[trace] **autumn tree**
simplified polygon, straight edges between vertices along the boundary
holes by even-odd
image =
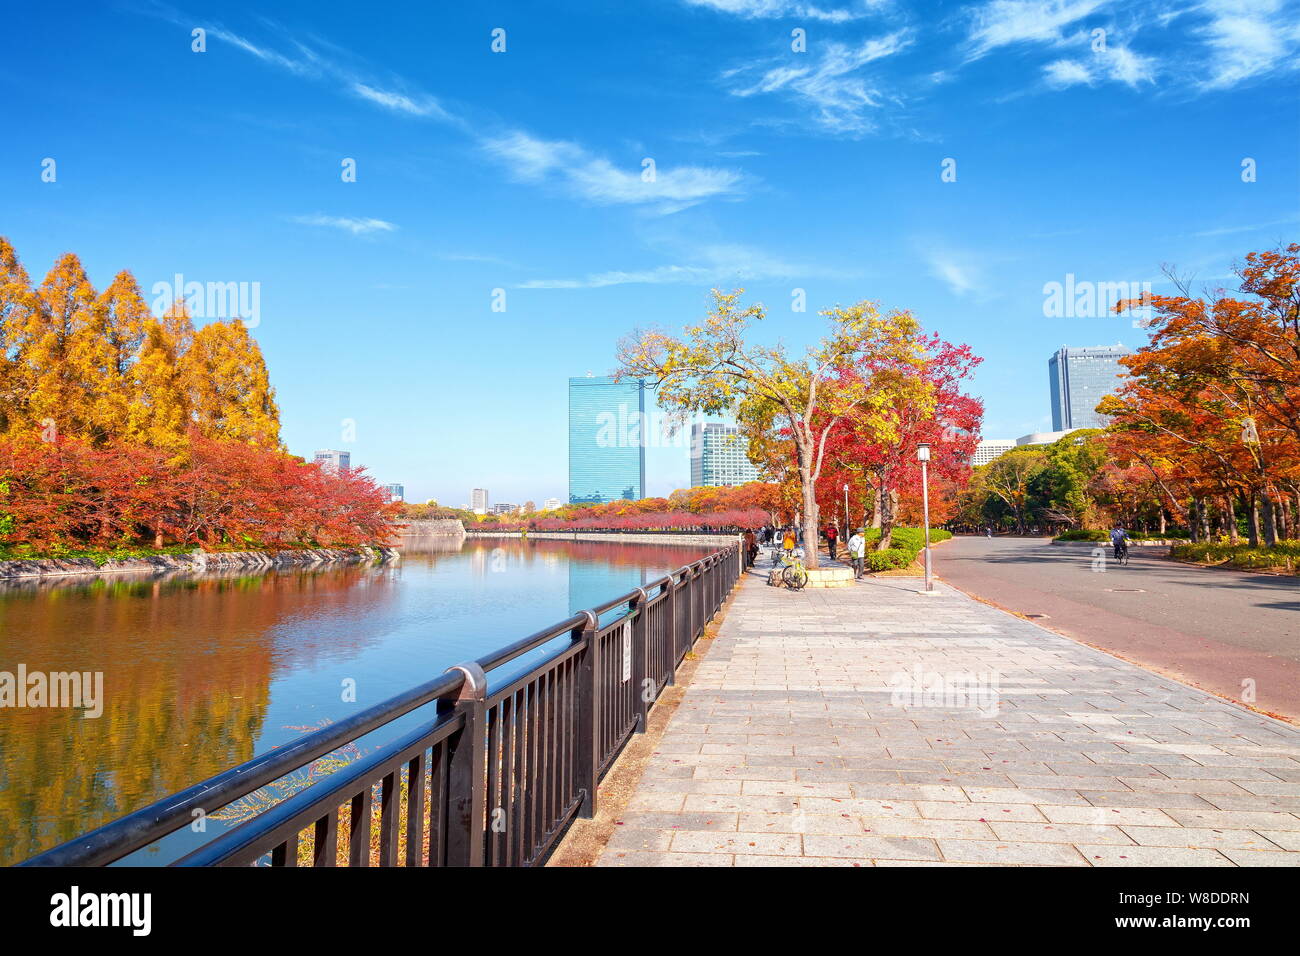
[[[191,420],[206,437],[278,447],[280,426],[278,408],[261,351],[239,318],[226,321],[213,321],[194,333],[192,345],[182,354],[181,369]]]
[[[636,377],[653,383],[662,406],[674,413],[732,414],[751,442],[786,443],[796,464],[808,567],[818,567],[816,543],[819,518],[816,489],[829,436],[848,419],[879,419],[878,432],[887,436],[890,427],[883,413],[905,381],[879,382],[874,389],[861,380],[841,381],[837,372],[870,356],[902,366],[920,364],[916,320],[905,310],[881,314],[875,304],[865,301],[824,311],[831,333],[801,356],[793,356],[784,345],[764,346],[745,339],[752,325],[766,317],[762,304],[741,305],[742,289],[727,293],[714,289],[713,304],[702,324],[687,327],[680,338],[655,330],[635,334],[619,344],[620,377]]]

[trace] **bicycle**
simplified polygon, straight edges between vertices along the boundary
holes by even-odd
[[[803,589],[808,583],[809,575],[802,562],[801,556],[797,553],[783,558],[785,566],[782,572],[782,581],[788,589],[799,591]]]
[[[1129,550],[1127,544],[1123,542],[1119,542],[1114,545],[1113,554],[1113,560],[1121,566],[1127,566],[1129,562]]]

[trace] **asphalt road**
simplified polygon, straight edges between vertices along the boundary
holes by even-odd
[[[1211,692],[1293,720],[1300,720],[1300,578],[1197,567],[1170,562],[1165,556],[1167,548],[1132,547],[1130,565],[1120,568],[1107,558],[1102,572],[1094,570],[1094,548],[1084,544],[1054,545],[1044,538],[958,537],[934,547],[934,573],[952,585],[996,605],[1027,616],[1056,631]]]

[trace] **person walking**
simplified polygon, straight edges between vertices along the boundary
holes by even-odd
[[[834,524],[829,524],[825,530],[825,535],[831,560],[835,560],[837,552],[838,531]]]
[[[854,571],[855,580],[860,579],[864,572],[864,565],[866,545],[864,534],[864,529],[858,529],[849,540],[847,545],[849,554]]]
[[[746,558],[746,566],[751,567],[755,564],[759,549],[755,534],[752,530],[747,530],[744,535],[744,543]]]

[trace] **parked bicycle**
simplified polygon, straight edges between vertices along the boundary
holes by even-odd
[[[802,560],[802,549],[797,549],[792,553],[782,557],[782,561],[785,566],[782,572],[782,580],[786,587],[793,590],[801,590],[808,584],[809,576]]]

